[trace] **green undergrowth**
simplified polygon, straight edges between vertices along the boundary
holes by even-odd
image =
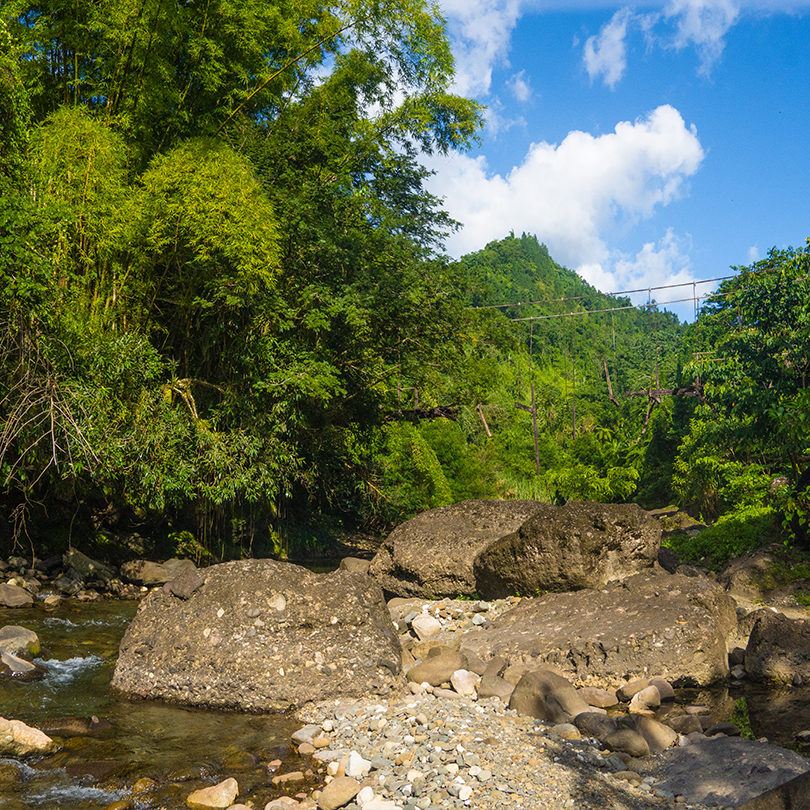
[[[777,516],[772,506],[753,506],[747,505],[731,511],[719,517],[715,523],[694,536],[684,534],[671,536],[662,543],[677,554],[678,558],[683,562],[700,564],[712,570],[718,570],[728,562],[747,553],[779,540]]]
[[[755,582],[763,591],[770,591],[782,587],[792,585],[802,580],[810,580],[810,552],[796,547],[786,547],[776,552],[778,556],[774,563],[766,571],[755,574]],[[810,594],[797,594],[796,598],[799,603],[805,606],[810,606]]]
[[[729,720],[740,729],[740,736],[747,739],[753,740],[757,739],[751,728],[749,715],[746,698],[742,697],[736,701]]]

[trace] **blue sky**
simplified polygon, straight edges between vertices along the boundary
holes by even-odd
[[[810,0],[664,0],[627,6],[602,0],[440,0],[448,23],[457,64],[456,90],[487,105],[487,122],[480,147],[467,154],[427,159],[427,165],[436,172],[429,185],[464,227],[447,241],[448,252],[457,258],[513,231],[535,233],[554,257],[605,292],[725,276],[732,265],[746,265],[765,256],[771,247],[802,246],[810,231]],[[653,293],[660,302],[691,295],[691,288]],[[691,317],[692,304],[668,307],[683,317]],[[710,292],[712,285],[699,285],[698,294]]]

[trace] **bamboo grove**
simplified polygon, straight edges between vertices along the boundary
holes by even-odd
[[[380,530],[419,510],[470,497],[598,498],[660,505],[678,497],[715,516],[737,503],[724,492],[738,473],[710,474],[705,456],[759,470],[763,481],[783,471],[796,483],[804,472],[804,373],[794,341],[763,362],[764,348],[734,327],[732,315],[757,307],[748,286],[715,301],[690,328],[654,304],[610,314],[520,322],[517,318],[603,309],[610,300],[554,261],[537,238],[513,235],[455,263],[443,253],[444,236],[456,225],[424,187],[423,154],[469,148],[482,124],[482,108],[452,93],[453,64],[443,19],[434,5],[418,0],[336,3],[235,0],[115,0],[31,3],[1,0],[0,45],[0,444],[2,538],[7,548],[60,549],[71,543],[123,556],[146,537],[167,551],[219,557],[314,550],[344,530]],[[797,342],[805,339],[803,286],[778,312]],[[798,276],[806,272],[806,252],[792,250],[768,259]],[[624,395],[693,385],[698,378],[701,398]],[[723,432],[752,441],[750,452],[722,456]],[[700,339],[728,362],[704,363],[694,342]],[[537,454],[527,413],[531,389],[536,396]],[[580,302],[517,306],[517,302],[582,297]],[[730,392],[743,381],[752,388],[745,405]],[[793,383],[772,387],[779,372]],[[751,379],[754,367],[771,378]]]

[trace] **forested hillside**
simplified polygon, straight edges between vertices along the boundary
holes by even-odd
[[[787,250],[739,273],[689,328],[650,301],[642,307],[602,294],[556,263],[533,235],[512,235],[454,263],[443,252],[443,238],[454,224],[424,188],[420,154],[468,147],[483,117],[475,102],[448,93],[454,70],[442,19],[422,1],[335,4],[244,1],[181,4],[0,0],[0,393],[1,527],[4,549],[63,550],[70,542],[90,552],[124,556],[157,541],[162,552],[219,557],[313,551],[343,531],[380,531],[420,510],[471,497],[632,500],[651,507],[678,500],[708,518],[745,508],[783,515],[798,532],[805,511],[807,316],[807,252]],[[783,472],[795,485],[782,490],[780,505],[767,500],[771,478]]]

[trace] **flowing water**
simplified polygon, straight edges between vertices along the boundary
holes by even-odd
[[[41,728],[60,743],[60,750],[51,756],[28,758],[22,763],[0,758],[0,806],[5,810],[40,808],[67,810],[95,810],[126,799],[138,810],[187,808],[185,798],[194,790],[233,775],[240,785],[239,801],[252,799],[258,808],[280,793],[270,782],[272,775],[266,764],[281,758],[284,771],[307,766],[296,759],[288,744],[297,724],[290,716],[207,712],[145,701],[131,702],[117,698],[109,689],[121,638],[137,607],[137,603],[109,601],[83,604],[70,600],[52,612],[39,608],[28,610],[0,610],[0,623],[21,625],[38,633],[42,649],[34,662],[46,672],[42,679],[31,681],[13,678],[0,681],[0,716]],[[145,777],[140,786],[148,787],[133,796],[131,787]]]
[[[46,674],[35,682],[14,678],[0,681],[0,716],[20,720],[46,731],[61,744],[57,754],[17,761],[0,758],[0,806],[5,810],[40,808],[67,810],[97,810],[125,800],[133,810],[187,809],[185,798],[194,790],[233,775],[240,785],[239,802],[251,801],[258,809],[281,792],[272,786],[268,763],[281,759],[280,772],[308,768],[287,744],[298,723],[289,716],[206,712],[151,702],[131,702],[117,698],[109,688],[121,638],[136,610],[137,603],[109,601],[83,604],[70,600],[55,610],[0,610],[0,625],[18,624],[37,632],[43,649],[35,661]],[[677,701],[707,705],[716,720],[728,720],[739,699],[745,697],[752,732],[782,746],[793,746],[795,734],[810,727],[810,688],[769,689],[748,684],[730,689],[680,690]],[[147,788],[133,794],[133,786]]]

